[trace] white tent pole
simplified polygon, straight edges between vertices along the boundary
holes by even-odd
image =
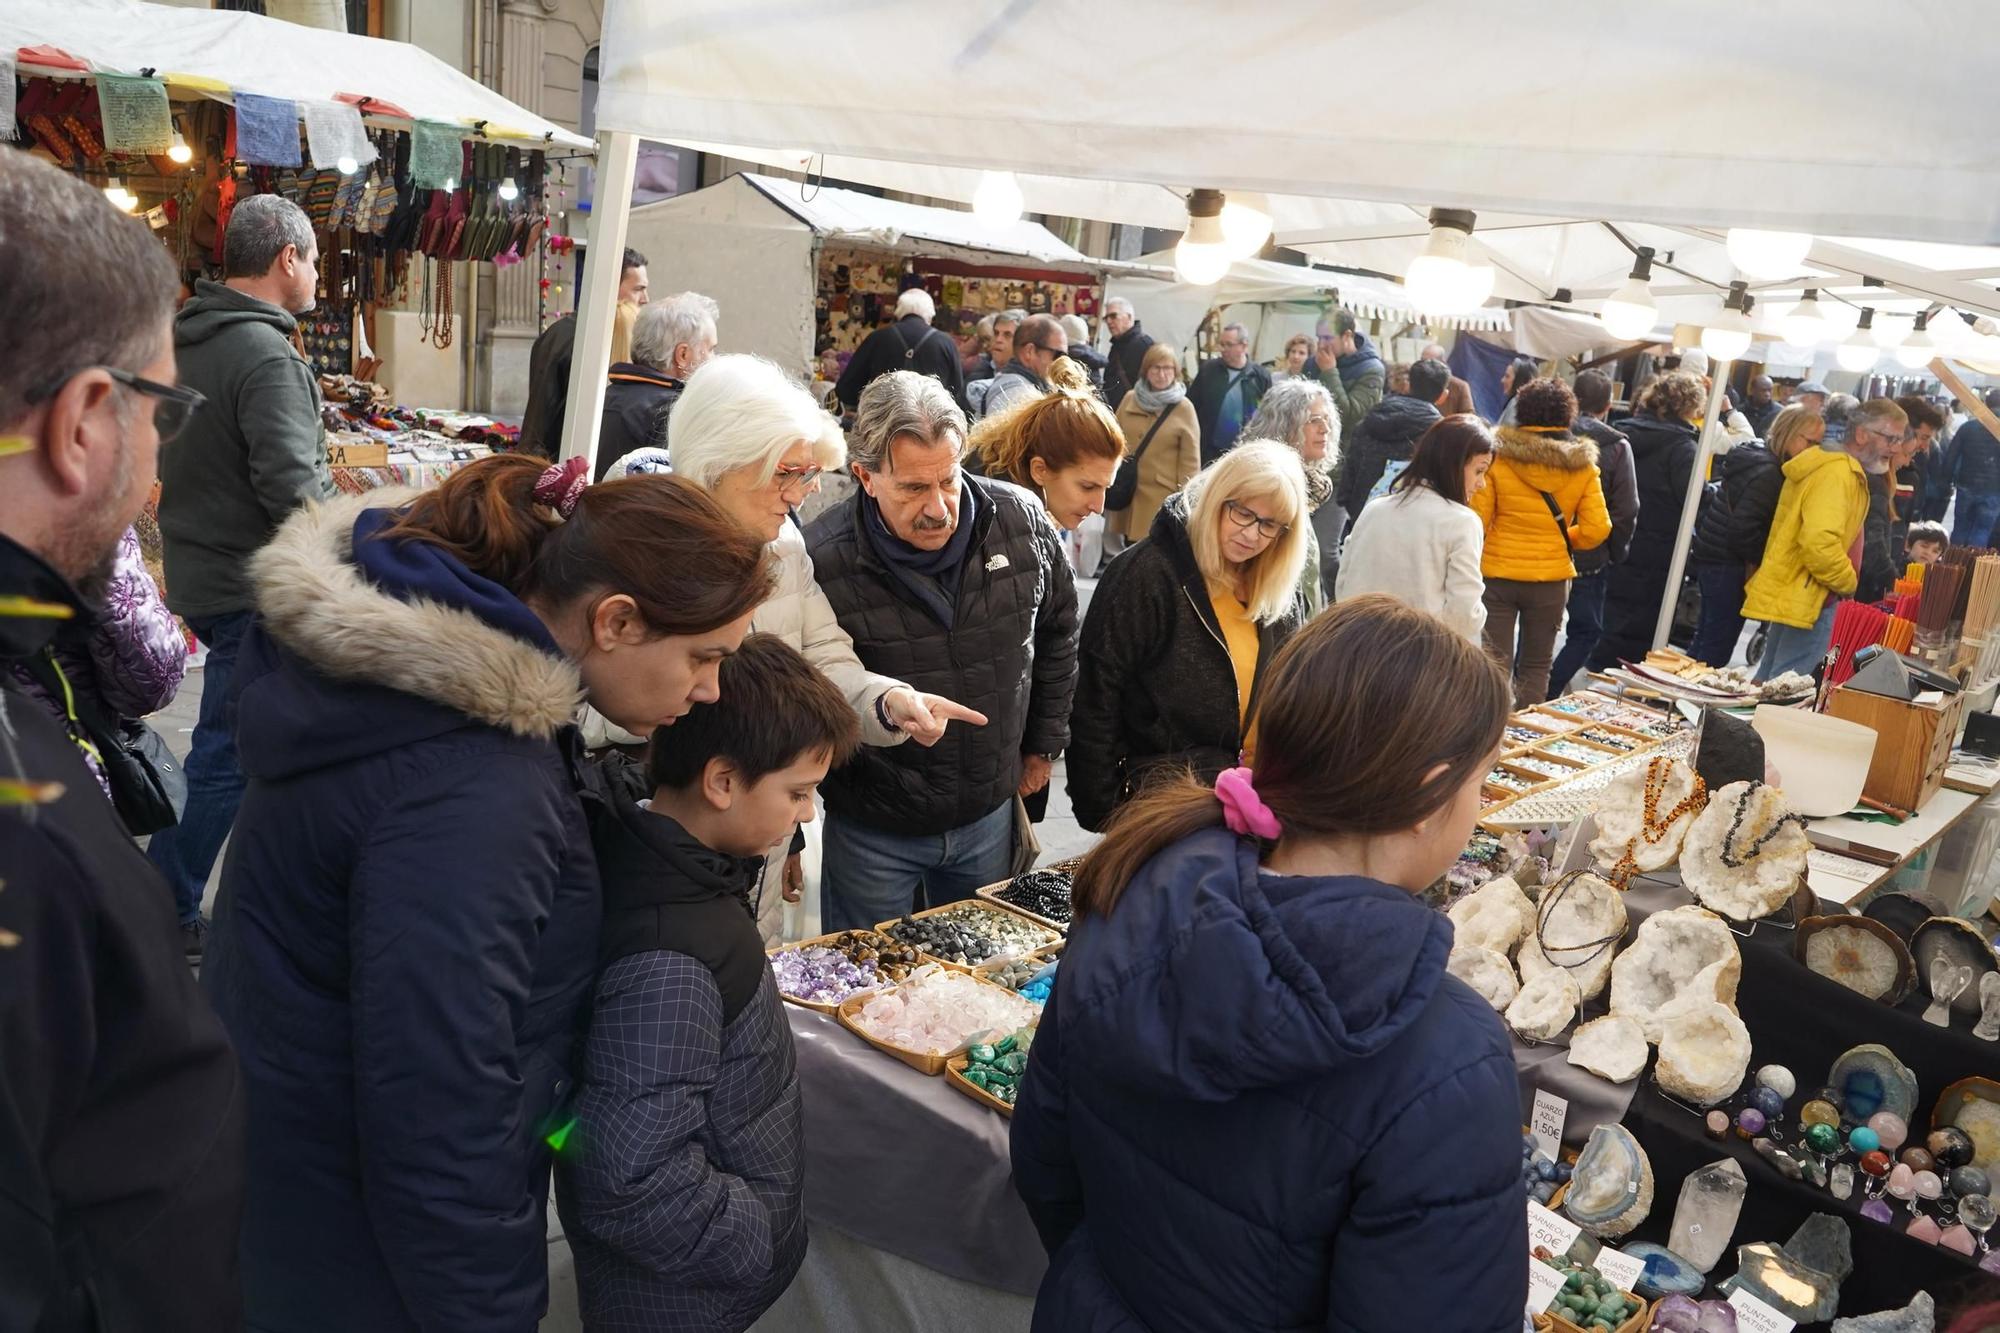
[[[1684,573],[1702,490],[1707,478],[1709,460],[1715,453],[1714,445],[1722,433],[1720,405],[1733,362],[1725,361],[1713,366],[1711,386],[1704,415],[1704,426],[1682,506],[1674,548],[1668,571],[1668,579],[1653,638],[1653,648],[1665,647],[1668,639]]]
[[[614,323],[636,169],[637,135],[609,131],[598,134],[588,252],[578,298],[575,335],[561,454],[564,459],[579,455],[588,458],[594,476]]]

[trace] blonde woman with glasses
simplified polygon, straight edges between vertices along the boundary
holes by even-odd
[[[776,365],[756,356],[730,354],[713,357],[690,377],[668,423],[668,454],[673,472],[703,486],[733,517],[771,545],[779,570],[771,595],[753,614],[751,630],[783,638],[841,690],[861,721],[863,744],[883,746],[910,740],[934,745],[951,721],[984,724],[983,716],[940,696],[922,694],[899,681],[865,670],[814,577],[813,563],[791,511],[818,488],[821,473],[845,466],[846,446],[837,423]],[[782,931],[783,903],[797,900],[804,881],[796,838],[790,849],[773,852],[758,902],[758,924],[767,942],[776,943]],[[587,721],[586,740],[596,738]]]
[[[1298,588],[1309,532],[1304,465],[1297,450],[1272,440],[1244,442],[1201,473],[1161,507],[1148,536],[1113,563],[1098,585],[1082,629],[1068,766],[1069,793],[1081,825],[1099,831],[1116,808],[1159,774],[1191,770],[1208,781],[1255,749],[1251,713],[1265,666],[1302,623],[1304,607]]]

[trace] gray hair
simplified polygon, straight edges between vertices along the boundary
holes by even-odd
[[[1103,308],[1105,314],[1122,313],[1129,316],[1135,314],[1132,304],[1128,299],[1121,296],[1113,296],[1106,299]]]
[[[1225,335],[1233,332],[1241,336],[1247,346],[1250,341],[1250,331],[1247,326],[1239,322],[1231,322],[1222,326],[1218,335]]]
[[[727,473],[747,469],[759,484],[770,481],[784,454],[800,442],[809,444],[820,467],[837,467],[841,459],[839,428],[808,393],[772,362],[750,354],[719,354],[692,373],[667,422],[667,441],[673,471],[711,490]]]
[[[1091,340],[1090,330],[1086,321],[1080,316],[1073,314],[1059,316],[1059,322],[1064,330],[1070,345],[1087,346]]]
[[[997,315],[989,313],[978,320],[976,326],[976,333],[982,347],[988,343],[994,335],[996,329]]]
[[[137,372],[162,351],[178,288],[171,257],[141,221],[118,212],[97,188],[26,153],[0,150],[0,308],[12,316],[0,324],[0,426],[12,426],[72,375],[96,365]]]
[[[949,442],[955,455],[963,453],[968,427],[964,412],[938,380],[915,372],[898,370],[879,376],[862,391],[848,443],[849,463],[877,473],[890,471],[891,445],[898,437],[909,436],[929,447]]]
[[[1276,439],[1297,448],[1302,445],[1308,420],[1317,408],[1323,407],[1333,423],[1329,431],[1330,440],[1337,440],[1340,428],[1337,408],[1327,388],[1314,378],[1298,377],[1277,382],[1265,392],[1249,422],[1242,429],[1241,438]]]
[[[900,318],[913,314],[919,315],[927,321],[934,319],[937,313],[935,303],[927,291],[921,287],[912,287],[905,290],[898,296],[895,307],[896,316]]]
[[[663,370],[672,364],[674,351],[681,345],[694,343],[706,332],[713,332],[720,313],[719,304],[711,298],[696,292],[682,292],[654,301],[640,309],[632,336],[632,357],[636,363]]]
[[[315,252],[314,235],[309,217],[301,207],[280,195],[264,194],[241,200],[230,213],[224,240],[224,274],[226,278],[258,278],[269,272],[287,246],[295,246],[301,258]]]
[[[1000,312],[999,320],[1011,323],[1017,326],[1028,318],[1028,312],[1022,308],[1010,308]]]

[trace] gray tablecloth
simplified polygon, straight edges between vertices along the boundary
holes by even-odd
[[[1032,1298],[1046,1269],[1046,1257],[1011,1179],[1007,1120],[947,1086],[944,1078],[924,1075],[872,1047],[829,1016],[787,1004],[803,1093],[807,1215],[817,1237],[829,1226],[863,1243],[960,1280]]]

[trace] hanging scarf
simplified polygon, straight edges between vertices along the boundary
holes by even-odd
[[[936,551],[926,551],[904,542],[889,529],[875,501],[863,491],[858,498],[862,511],[863,532],[870,546],[896,579],[931,612],[948,631],[953,627],[956,598],[978,511],[978,492],[969,482],[961,487],[958,522],[950,540]]]
[[[1304,469],[1309,512],[1316,512],[1333,494],[1334,484],[1325,460],[1305,464]]]
[[[1151,388],[1149,384],[1142,382],[1134,389],[1139,407],[1148,413],[1156,415],[1175,406],[1186,398],[1186,386],[1177,379],[1166,390],[1158,391]]]

